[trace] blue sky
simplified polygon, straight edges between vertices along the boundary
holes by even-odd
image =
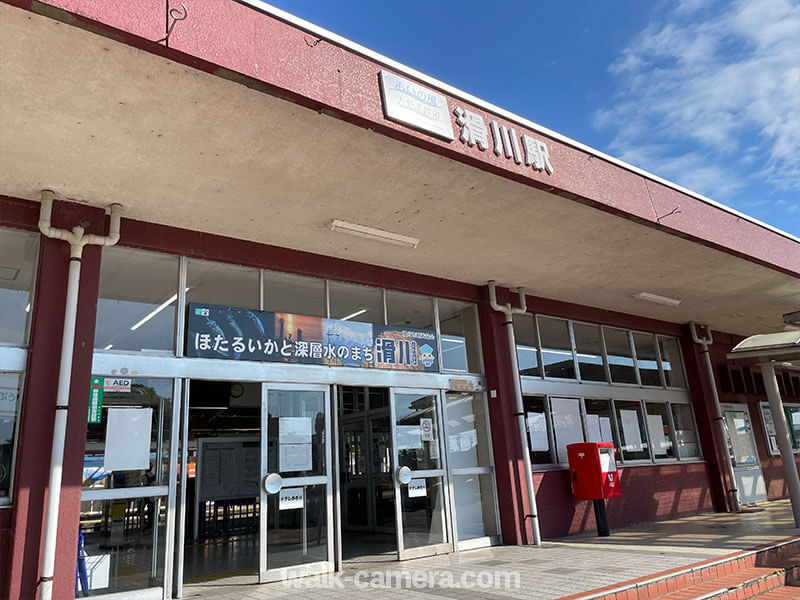
[[[630,0],[568,2],[532,0],[437,2],[383,0],[370,2],[335,0],[272,0],[273,5],[554,130],[705,195],[800,237],[800,0],[657,0],[649,2]]]

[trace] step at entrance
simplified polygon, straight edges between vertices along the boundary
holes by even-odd
[[[741,600],[752,598],[763,600],[800,600],[800,538],[790,538],[780,542],[756,548],[636,580],[562,599],[567,600]]]

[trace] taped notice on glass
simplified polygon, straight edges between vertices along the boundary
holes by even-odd
[[[643,445],[637,411],[633,410],[620,410],[619,413],[625,445],[624,448],[629,451],[639,451],[643,450]]]
[[[540,451],[549,451],[549,446],[544,413],[538,413],[528,412],[526,418],[529,431],[531,450],[535,452]]]
[[[422,440],[422,436],[419,425],[403,426],[398,425],[396,428],[396,434],[398,450],[420,449],[423,447]]]
[[[308,471],[312,470],[312,444],[287,444],[281,443],[279,446],[279,470],[283,472]]]
[[[279,511],[286,510],[300,509],[304,507],[304,487],[297,487],[295,488],[285,488],[280,490],[279,495]]]
[[[312,419],[309,417],[279,417],[279,440],[281,444],[310,444],[312,441]]]
[[[408,492],[409,498],[422,497],[427,497],[426,479],[412,479],[408,485]]]
[[[104,468],[106,472],[132,470],[147,470],[150,466],[150,450],[152,423],[152,408],[109,408],[107,414],[106,440],[105,445]]]

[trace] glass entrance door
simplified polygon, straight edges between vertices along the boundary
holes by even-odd
[[[426,390],[393,389],[391,395],[391,416],[393,427],[394,482],[397,529],[398,559],[402,560],[452,551],[452,537],[448,531],[447,508],[449,504],[449,489],[446,479],[446,459],[443,451],[441,417],[441,396],[438,391]]]
[[[722,409],[729,436],[729,453],[733,462],[733,468],[736,486],[739,492],[739,496],[741,504],[750,504],[767,500],[766,490],[748,409],[745,404],[722,404]]]
[[[320,385],[264,384],[262,408],[262,473],[260,523],[261,537],[259,580],[265,582],[333,571],[332,482],[331,472],[332,452],[329,387]]]

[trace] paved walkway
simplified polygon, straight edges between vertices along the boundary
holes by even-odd
[[[253,578],[236,578],[184,586],[184,599],[250,600],[295,599],[300,600],[400,598],[412,600],[430,600],[435,597],[468,600],[509,598],[547,600],[584,592],[743,550],[769,542],[800,535],[800,529],[795,529],[788,500],[760,504],[757,509],[739,514],[709,514],[612,530],[610,538],[599,538],[593,535],[574,536],[546,542],[540,548],[507,546],[482,549],[402,562],[370,561],[352,561],[345,563],[344,572],[330,577],[314,577],[263,585],[252,585]]]

